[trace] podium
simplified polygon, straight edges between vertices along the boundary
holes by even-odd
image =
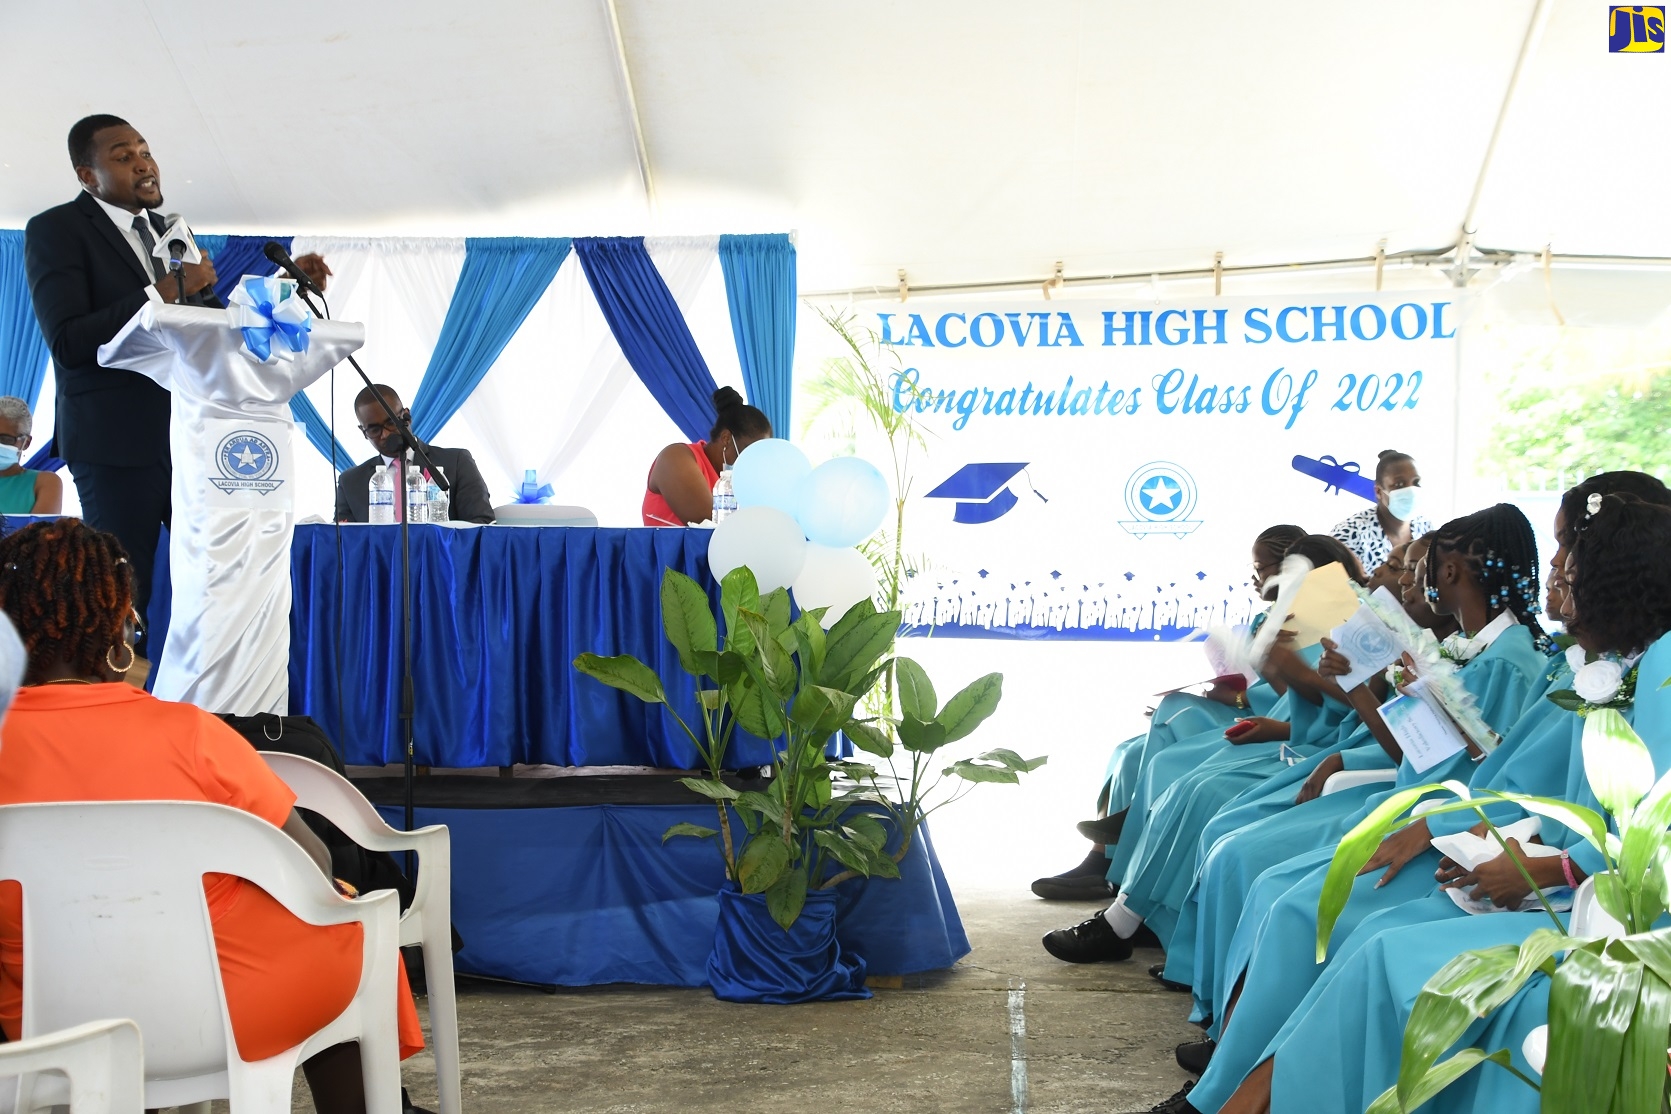
[[[98,353],[101,365],[141,373],[171,392],[172,513],[170,555],[173,595],[169,637],[152,686],[157,697],[191,703],[215,714],[287,713],[291,594],[291,545],[295,519],[292,423],[288,400],[365,343],[362,324],[308,319],[306,351],[292,352],[275,336],[265,360],[250,351],[244,332],[227,310],[146,303]]]

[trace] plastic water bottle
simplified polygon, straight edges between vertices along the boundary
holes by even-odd
[[[717,525],[738,509],[732,481],[732,472],[729,463],[720,473],[712,490],[712,506],[711,519]]]
[[[368,491],[368,522],[375,524],[392,524],[394,520],[394,489],[392,476],[386,466],[380,464],[370,476]]]
[[[406,510],[409,523],[416,525],[428,522],[425,481],[421,468],[412,461],[407,459],[402,468],[406,481],[406,491],[407,495]]]
[[[425,476],[427,482],[426,495],[426,510],[430,523],[444,523],[450,520],[448,493],[442,492],[427,470]],[[436,471],[441,472],[438,465]]]

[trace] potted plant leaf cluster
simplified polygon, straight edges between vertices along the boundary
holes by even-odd
[[[1391,796],[1342,841],[1331,864],[1319,908],[1319,962],[1334,926],[1351,893],[1353,880],[1386,835],[1415,819],[1403,813],[1425,795],[1441,789],[1457,797],[1428,812],[1475,811],[1504,850],[1504,838],[1482,808],[1503,800],[1572,829],[1602,854],[1607,868],[1593,878],[1596,903],[1623,928],[1619,935],[1571,935],[1521,863],[1520,872],[1552,922],[1520,943],[1462,953],[1427,981],[1413,1008],[1405,1030],[1398,1082],[1375,1099],[1368,1114],[1414,1111],[1474,1067],[1489,1062],[1507,1070],[1540,1093],[1540,1108],[1547,1113],[1663,1111],[1668,1091],[1667,1048],[1671,1041],[1671,929],[1653,929],[1671,903],[1671,772],[1655,781],[1653,757],[1627,721],[1613,708],[1587,709],[1582,737],[1583,762],[1590,787],[1615,824],[1590,807],[1555,799],[1488,790],[1472,797],[1459,781],[1413,787]],[[1540,1082],[1512,1067],[1510,1049],[1464,1048],[1440,1060],[1472,1024],[1502,1007],[1539,972],[1551,978],[1546,1058]]]
[[[705,775],[681,779],[688,788],[714,802],[715,826],[676,823],[663,836],[713,840],[723,858],[727,880],[708,975],[717,995],[731,1000],[780,1002],[866,995],[863,959],[842,954],[835,938],[835,887],[850,878],[897,878],[918,827],[937,809],[980,782],[1013,783],[1045,762],[1001,749],[942,765],[935,752],[968,736],[998,707],[1002,676],[981,677],[940,705],[926,673],[912,660],[892,656],[900,614],[861,600],[826,631],[821,608],[794,615],[787,590],[760,593],[752,572],[740,567],[721,580],[721,630],[703,588],[674,569],[665,571],[661,591],[664,632],[697,686],[694,708],[675,708],[654,670],[631,656],[580,655],[574,664],[581,672],[648,702],[663,704],[701,756]],[[774,743],[775,757],[764,788],[740,790],[723,779],[727,749],[737,728]],[[866,714],[863,702],[889,675],[896,679],[901,710],[897,718]],[[858,749],[888,763],[885,772],[873,763],[842,760],[831,745],[838,733]]]

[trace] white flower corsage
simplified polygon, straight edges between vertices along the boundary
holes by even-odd
[[[1623,661],[1615,656],[1603,655],[1592,659],[1581,646],[1573,645],[1566,650],[1567,662],[1573,673],[1572,688],[1549,693],[1549,699],[1559,706],[1583,715],[1601,708],[1626,708],[1633,703],[1637,679],[1637,669],[1634,662]]]

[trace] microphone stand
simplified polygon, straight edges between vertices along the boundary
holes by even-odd
[[[414,737],[415,687],[413,671],[413,639],[409,508],[406,502],[406,470],[408,463],[403,457],[402,479],[397,497],[400,501],[400,563],[402,678],[399,718],[402,722],[404,811],[405,830],[415,829],[415,746]],[[427,448],[413,433],[409,425],[392,406],[351,353],[347,359],[395,427],[407,450],[414,452],[441,491],[450,491],[450,483],[430,458]],[[305,284],[298,283],[298,293],[318,317],[329,319],[314,303]],[[412,855],[408,854],[407,870],[409,877],[414,877]],[[345,712],[339,707],[339,718]]]

